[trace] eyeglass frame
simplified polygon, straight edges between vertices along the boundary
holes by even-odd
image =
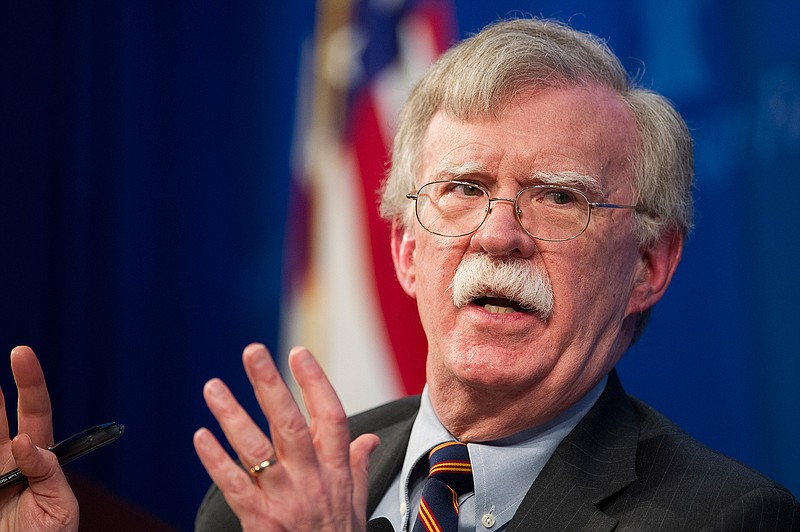
[[[513,204],[515,219],[526,234],[537,240],[551,242],[563,242],[575,239],[584,233],[590,224],[592,208],[627,209],[631,209],[638,212],[640,207],[635,205],[595,202],[590,201],[586,193],[573,187],[554,184],[538,184],[525,187],[518,191],[514,198],[492,197],[486,187],[479,183],[459,180],[436,180],[424,184],[415,192],[405,194],[406,199],[415,201],[415,216],[421,227],[430,233],[447,238],[456,238],[470,235],[478,231],[484,224],[492,211],[492,202],[505,202]],[[448,183],[459,184],[474,187],[483,191],[488,201],[488,206],[484,211],[484,217],[474,230],[458,235],[445,235],[428,229],[421,221],[417,201],[423,188],[437,183]],[[525,192],[532,189],[547,189],[545,188],[563,189],[577,194],[585,199],[587,204],[587,217],[585,226],[575,235],[567,238],[557,239],[550,239],[534,236],[524,227],[520,218],[522,212],[517,203],[518,198]]]

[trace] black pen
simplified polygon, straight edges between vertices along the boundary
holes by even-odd
[[[63,465],[88,453],[112,442],[119,438],[124,433],[124,426],[114,422],[110,422],[91,427],[60,442],[48,449],[56,455],[60,464]],[[0,476],[0,489],[20,483],[27,479],[18,468]]]

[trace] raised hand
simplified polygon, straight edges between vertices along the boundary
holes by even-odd
[[[213,378],[206,385],[203,392],[207,403],[243,466],[238,466],[207,429],[197,430],[194,439],[195,448],[204,466],[241,522],[243,529],[310,531],[360,531],[366,528],[367,471],[369,457],[379,442],[376,435],[364,435],[351,442],[346,415],[334,390],[320,367],[307,349],[298,346],[290,352],[289,366],[302,394],[309,417],[307,421],[281,377],[265,347],[259,344],[252,344],[244,350],[243,363],[261,408],[269,423],[271,441],[242,408],[222,381]]]
[[[6,410],[5,400],[0,390],[0,467],[3,473],[19,468],[28,479],[26,483],[0,489],[0,529],[14,531],[78,531],[79,515],[78,503],[54,454],[45,449],[53,444],[52,414],[49,396],[41,367],[33,351],[27,347],[18,347],[11,351],[11,366],[18,390],[18,427],[16,436],[11,437]]]

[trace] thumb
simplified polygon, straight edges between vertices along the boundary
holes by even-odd
[[[56,457],[49,451],[40,448],[34,445],[29,435],[23,433],[16,436],[12,441],[12,453],[15,461],[19,469],[28,479],[30,484],[44,481],[56,475],[60,470]]]
[[[72,505],[75,499],[64,474],[55,455],[48,450],[40,448],[34,445],[29,435],[20,433],[12,441],[12,454],[21,472],[27,477],[30,488],[35,495],[42,497],[46,500],[52,500],[56,506]]]
[[[373,434],[363,434],[350,443],[350,461],[351,473],[353,481],[353,507],[359,519],[364,519],[361,530],[366,523],[366,511],[368,492],[368,470],[370,457],[380,443],[379,437]]]

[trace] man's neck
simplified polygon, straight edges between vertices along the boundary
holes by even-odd
[[[508,437],[521,431],[540,426],[553,420],[578,403],[590,393],[604,388],[606,380],[604,375],[600,380],[583,389],[571,389],[560,393],[542,386],[514,394],[506,390],[496,391],[458,386],[437,387],[429,382],[428,391],[436,415],[449,432],[461,442],[482,442],[496,440]]]

